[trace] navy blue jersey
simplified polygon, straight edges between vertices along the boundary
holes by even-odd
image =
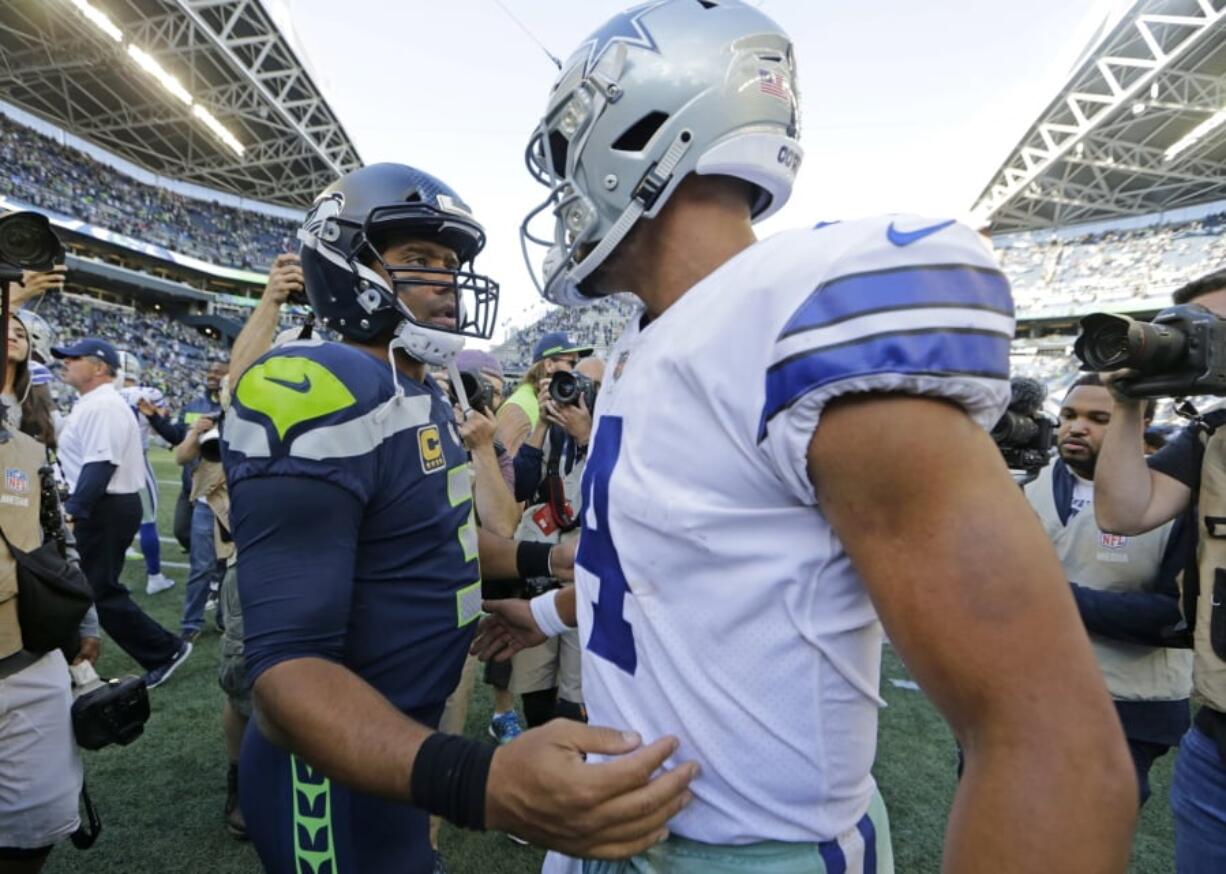
[[[430,723],[456,685],[480,608],[480,583],[467,456],[453,424],[452,408],[436,384],[395,376],[388,364],[352,346],[305,340],[283,346],[263,356],[239,380],[223,428],[224,457],[232,501],[234,536],[241,558],[237,573],[245,621],[246,661],[252,681],[278,662],[300,657],[321,657],[346,665],[406,713]]]

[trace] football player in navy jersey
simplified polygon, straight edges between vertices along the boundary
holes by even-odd
[[[245,630],[246,662],[257,707],[241,753],[241,802],[250,835],[268,872],[428,872],[434,861],[427,838],[427,812],[464,827],[505,829],[544,845],[592,856],[624,856],[662,839],[665,823],[687,800],[693,765],[682,765],[654,780],[650,777],[676,748],[670,736],[638,750],[639,738],[614,730],[557,722],[502,748],[434,732],[446,698],[456,685],[481,605],[478,542],[466,455],[447,399],[426,373],[426,366],[451,368],[465,337],[488,337],[493,327],[498,285],[471,268],[485,234],[456,193],[437,179],[407,166],[381,163],[350,173],[321,193],[299,234],[305,289],[315,313],[345,341],[295,340],[263,355],[239,379],[222,429]],[[622,757],[601,765],[584,763],[586,752]]]

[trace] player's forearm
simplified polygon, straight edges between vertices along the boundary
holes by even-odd
[[[237,385],[238,379],[259,357],[271,347],[279,320],[280,306],[269,299],[262,298],[248,319],[235,342],[230,355],[229,380],[231,388]]]
[[[361,792],[402,801],[410,800],[410,780],[415,754],[431,730],[401,713],[387,699],[345,667],[323,659],[301,658],[278,663],[261,674],[254,686],[258,722],[270,740],[290,750],[325,775]]]
[[[1070,714],[1051,712],[1050,719],[1062,721],[1069,742],[1053,747],[1036,741],[1039,736],[1051,737],[1049,730],[1023,737],[1025,719],[1012,729],[965,746],[966,764],[950,816],[942,871],[946,874],[1027,874],[1038,871],[1064,871],[1082,874],[1120,874],[1127,870],[1137,798],[1131,763],[1125,758],[1107,756],[1078,736],[1087,727]],[[1031,709],[1044,709],[1041,696],[1030,697],[1018,690]],[[1111,730],[1119,734],[1118,720]]]
[[[475,474],[474,497],[478,517],[482,526],[501,537],[513,537],[521,514],[520,507],[508,489],[492,445],[486,445],[475,450],[472,455]]]
[[[1097,522],[1104,531],[1125,534],[1139,533],[1153,496],[1152,475],[1146,463],[1143,448],[1144,423],[1141,404],[1133,402],[1116,402],[1095,467],[1094,508]]]

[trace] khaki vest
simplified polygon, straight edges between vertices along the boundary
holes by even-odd
[[[39,518],[41,493],[39,469],[45,462],[46,454],[44,445],[22,432],[10,431],[8,441],[0,445],[0,465],[3,469],[3,478],[0,482],[0,527],[16,547],[27,551],[35,549],[42,544],[42,531]],[[0,540],[0,659],[21,651],[23,644],[17,617],[17,582],[16,563],[6,546]]]
[[[1197,697],[1219,712],[1226,712],[1226,426],[1209,436],[1200,438],[1205,442],[1198,506],[1197,568],[1199,572],[1199,590],[1196,597],[1193,641],[1195,690]],[[1190,605],[1185,603],[1185,614]]]
[[[1026,497],[1037,513],[1055,549],[1068,579],[1086,587],[1104,591],[1151,591],[1157,579],[1173,522],[1141,535],[1126,537],[1102,533],[1097,525],[1091,505],[1069,519],[1067,526],[1061,523],[1053,492],[1054,463],[1046,467],[1035,481],[1025,488]],[[1192,654],[1188,650],[1138,645],[1090,634],[1090,640],[1109,692],[1116,701],[1167,701],[1187,699],[1192,689]]]
[[[229,530],[229,512],[230,504],[224,470],[222,464],[201,459],[192,476],[192,485],[190,496],[192,502],[202,498],[208,503],[216,518],[214,526],[215,554],[219,561],[229,560],[236,549],[232,540],[223,540],[221,533],[221,526]]]

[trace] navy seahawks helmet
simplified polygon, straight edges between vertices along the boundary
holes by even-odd
[[[485,246],[485,232],[456,192],[432,175],[402,164],[382,163],[350,172],[325,189],[316,199],[298,234],[307,298],[323,324],[354,342],[370,342],[389,338],[416,359],[435,366],[447,365],[469,337],[487,339],[492,335],[497,308],[498,284],[488,277],[472,271],[472,262]],[[460,266],[456,269],[388,264],[377,247],[391,236],[430,241],[454,251]],[[418,321],[397,294],[413,286],[450,287],[455,297],[455,326],[453,330],[432,322]],[[381,266],[392,279],[391,286],[371,265]]]

